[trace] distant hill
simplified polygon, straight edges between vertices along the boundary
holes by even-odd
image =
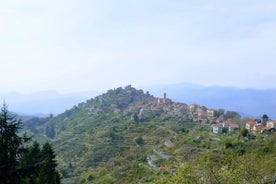
[[[163,85],[150,87],[146,88],[153,94],[157,96],[161,96],[165,91],[168,97],[175,101],[184,102],[190,104],[194,103],[203,105],[208,107],[217,109],[220,108],[236,111],[245,116],[258,117],[262,116],[263,114],[267,114],[271,119],[276,119],[276,89],[268,89],[264,90],[254,89],[242,89],[229,87],[213,86],[204,86],[182,83],[184,84],[167,85]]]

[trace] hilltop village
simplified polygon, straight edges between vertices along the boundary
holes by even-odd
[[[109,90],[107,94],[102,95],[96,98],[101,104],[105,104],[105,101],[112,101],[109,107],[109,110],[114,113],[118,113],[122,112],[127,115],[131,115],[131,119],[135,122],[144,122],[151,118],[155,116],[161,117],[161,121],[162,120],[173,118],[183,122],[198,122],[203,125],[212,127],[212,132],[217,134],[228,133],[232,133],[241,129],[245,128],[250,132],[254,132],[275,131],[276,122],[269,119],[266,115],[261,119],[251,119],[245,122],[246,123],[241,123],[240,115],[234,111],[226,111],[223,109],[214,110],[216,109],[208,109],[207,107],[196,104],[192,104],[188,105],[183,103],[175,102],[168,98],[166,93],[164,93],[162,98],[156,98],[149,94],[149,92],[144,93],[142,90],[137,90],[129,85],[124,88],[118,88],[113,90]],[[92,114],[101,112],[100,110],[90,109]],[[112,99],[111,95],[116,95],[116,100]]]

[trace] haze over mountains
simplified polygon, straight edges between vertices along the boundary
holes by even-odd
[[[276,119],[276,113],[274,109],[276,109],[276,89],[242,89],[230,87],[214,86],[204,86],[185,83],[180,84],[162,85],[143,87],[143,91],[148,91],[153,95],[162,97],[164,92],[166,92],[168,97],[174,101],[190,104],[194,103],[203,105],[209,108],[223,108],[223,109],[236,111],[240,113],[244,116],[259,117],[264,114],[267,114],[271,119]],[[53,91],[44,91],[31,94],[10,93],[6,94],[1,94],[2,99],[9,105],[9,109],[20,114],[37,115],[44,116],[42,115],[51,113],[56,114],[61,113],[77,104],[102,93],[102,91],[91,91],[67,94],[63,94]]]

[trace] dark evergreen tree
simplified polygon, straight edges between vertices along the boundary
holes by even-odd
[[[267,121],[268,123],[269,118],[265,113],[262,117],[262,121],[263,125],[266,125]]]
[[[55,136],[55,129],[53,125],[49,126],[47,126],[46,129],[46,136],[50,138],[54,138]]]
[[[17,133],[23,126],[22,122],[8,112],[7,106],[3,104],[0,114],[0,183],[3,184],[60,184],[60,178],[59,174],[56,170],[57,164],[55,160],[55,155],[51,144],[47,142],[43,146],[42,151],[39,144],[36,140],[32,145],[28,147],[24,147],[25,143],[29,142],[31,138],[25,135],[21,136]]]
[[[241,117],[240,114],[234,111],[227,111],[224,116],[225,119],[228,120],[226,119],[240,118]]]
[[[57,162],[56,164],[55,155],[52,146],[49,142],[46,142],[43,146],[41,154],[42,154],[42,159],[40,167],[39,182],[45,184],[60,184],[60,178],[59,174],[56,170]]]
[[[26,149],[19,162],[19,164],[22,169],[23,172],[24,170],[24,175],[22,175],[22,183],[31,184],[39,184],[38,179],[38,178],[40,171],[40,166],[42,159],[41,151],[39,143],[36,141],[35,141],[32,146],[27,149]]]
[[[23,143],[24,143],[30,140],[31,139],[25,136],[20,136],[19,137],[18,132],[22,127],[22,122],[8,112],[8,110],[7,105],[4,104],[1,110],[0,115],[0,173],[1,183],[4,184],[15,184],[20,183],[20,173],[18,169],[17,168],[18,164],[18,160],[23,152],[24,148],[23,147]]]

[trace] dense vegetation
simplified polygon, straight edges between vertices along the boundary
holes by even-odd
[[[227,136],[223,135],[222,139],[219,143],[217,149],[210,149],[205,153],[200,155],[194,159],[185,162],[183,167],[173,176],[164,175],[155,183],[165,184],[169,183],[178,184],[187,183],[217,184],[221,183],[226,184],[238,183],[239,184],[246,183],[250,184],[251,183],[266,184],[273,183],[276,172],[276,135],[258,135],[256,139],[252,140],[248,140],[243,137],[235,136],[236,135]]]
[[[46,121],[39,119],[41,123],[33,124],[31,131],[35,134],[37,139],[41,141],[51,139],[57,156],[58,166],[63,178],[62,182],[68,184],[79,183],[83,184],[96,183],[267,183],[272,182],[276,173],[275,164],[276,159],[275,152],[275,134],[261,134],[252,139],[255,136],[250,135],[243,128],[240,132],[225,134],[213,134],[209,123],[190,122],[184,104],[174,103],[168,100],[166,104],[157,105],[157,98],[129,86],[125,88],[117,88],[84,103],[79,104],[61,114]],[[224,114],[228,117],[238,118],[237,113],[230,111],[226,113],[222,110],[218,110],[218,116]]]
[[[22,129],[22,122],[8,112],[6,104],[1,110],[0,117],[0,173],[1,183],[4,184],[60,184],[60,178],[59,174],[56,170],[57,165],[55,159],[55,155],[51,144],[47,142],[41,148],[38,142],[33,142],[33,144],[28,146],[30,144],[31,138],[25,135],[19,135],[19,130]]]

